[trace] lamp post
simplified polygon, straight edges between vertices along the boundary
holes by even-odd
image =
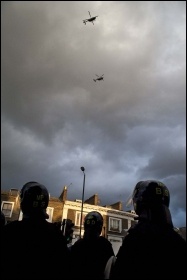
[[[81,211],[80,226],[80,238],[81,240],[81,235],[82,223],[83,209],[84,196],[85,182],[85,171],[84,173],[85,169],[84,167],[79,168],[83,171],[84,176],[83,180],[83,184],[82,199]]]

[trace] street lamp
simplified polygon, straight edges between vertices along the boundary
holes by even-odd
[[[67,188],[71,185],[73,184],[71,182],[67,187]]]
[[[81,233],[82,223],[83,209],[84,196],[85,182],[85,171],[84,173],[85,169],[84,167],[79,168],[82,170],[84,175],[83,184],[82,199],[81,211],[80,226],[80,240],[81,238]]]

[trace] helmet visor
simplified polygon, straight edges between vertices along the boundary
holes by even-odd
[[[127,199],[125,204],[126,208],[132,208],[133,206],[132,194],[131,193]]]

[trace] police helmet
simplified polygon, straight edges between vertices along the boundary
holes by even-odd
[[[42,215],[45,219],[50,217],[48,215],[46,212],[46,209],[48,205],[49,201],[49,194],[47,188],[43,185],[37,182],[29,182],[25,184],[24,185],[20,192],[20,206],[23,213],[24,214],[30,215],[34,213],[37,213],[42,214]]]
[[[133,192],[132,199],[134,207],[135,212],[139,215],[143,210],[152,208],[153,207],[158,207],[162,205],[166,206],[167,208],[169,207],[170,199],[170,194],[168,188],[161,182],[154,180],[149,180],[145,181],[141,181],[137,183],[135,187]]]
[[[85,230],[88,229],[92,229],[90,228],[101,230],[103,225],[103,219],[102,215],[99,212],[95,211],[91,211],[93,212],[89,212],[85,217],[84,222],[84,226]]]

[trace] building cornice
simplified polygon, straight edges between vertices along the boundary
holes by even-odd
[[[103,214],[117,217],[118,216],[125,217],[129,217],[135,219],[133,218],[137,216],[138,215],[131,213],[115,209],[113,209],[105,207],[88,204],[84,203],[83,205],[84,209],[84,212],[97,211],[101,212]],[[66,208],[70,208],[77,211],[80,211],[81,205],[81,203],[79,202],[77,202],[66,200],[64,206]]]

